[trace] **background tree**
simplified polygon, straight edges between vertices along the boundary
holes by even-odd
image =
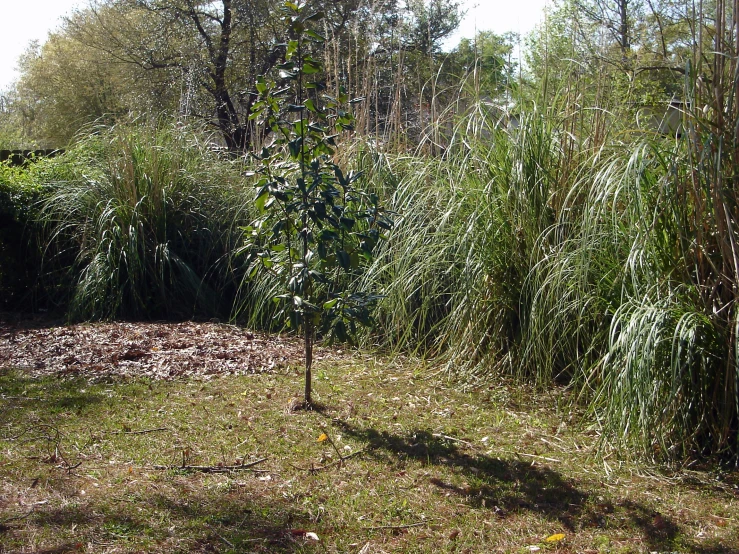
[[[87,123],[127,111],[123,99],[125,86],[123,82],[124,78],[118,67],[101,58],[98,53],[86,48],[62,34],[55,33],[50,35],[44,46],[32,45],[20,61],[21,78],[17,85],[16,93],[26,126],[33,129],[33,134],[41,145],[52,148],[65,146],[78,129]]]
[[[106,2],[97,2],[68,20],[70,36],[79,42],[104,53],[121,63],[134,66],[150,74],[149,80],[163,80],[181,90],[184,97],[182,105],[187,114],[213,120],[221,134],[227,148],[234,151],[243,150],[252,140],[253,129],[245,118],[254,99],[248,93],[247,84],[258,74],[265,73],[281,59],[281,50],[273,39],[279,23],[273,16],[266,1],[222,0],[218,2],[179,0],[114,0]]]
[[[12,88],[6,91],[0,92],[0,150],[31,149],[38,146],[35,136],[37,135],[31,127],[32,115],[19,97],[16,89]]]
[[[23,118],[37,140],[51,146],[63,145],[83,124],[103,118],[111,122],[123,114],[155,113],[204,121],[216,128],[226,149],[244,152],[264,138],[248,117],[256,98],[252,83],[284,60],[286,23],[278,9],[278,0],[94,0],[86,7],[73,12],[45,44],[30,49],[21,64],[21,78],[17,87],[17,108],[23,107]],[[423,111],[435,96],[432,79],[442,60],[441,43],[459,23],[458,3],[452,0],[404,3],[397,0],[311,0],[307,8],[325,13],[320,30],[327,40],[312,46],[312,55],[327,67],[325,86],[336,92],[341,87],[369,100],[358,112],[360,130],[378,134],[401,133],[419,138]]]

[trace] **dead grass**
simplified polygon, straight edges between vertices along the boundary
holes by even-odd
[[[464,393],[416,364],[357,356],[350,362],[327,358],[316,370],[315,392],[320,408],[312,412],[288,410],[290,401],[301,388],[301,375],[289,367],[256,375],[201,376],[169,381],[111,377],[92,383],[81,378],[34,377],[6,368],[0,382],[0,552],[312,552],[389,553],[578,552],[739,552],[739,492],[737,475],[716,469],[668,471],[608,457],[604,460],[593,455],[595,432],[580,425],[577,417],[558,408],[559,390],[544,396],[504,382]],[[154,466],[231,466],[267,458],[245,470],[217,473]],[[562,533],[562,541],[546,542],[547,537]],[[331,440],[317,441],[324,432]]]

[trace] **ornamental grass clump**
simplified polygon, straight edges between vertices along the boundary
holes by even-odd
[[[549,199],[557,185],[558,143],[547,120],[537,112],[525,117],[515,132],[499,128],[495,119],[485,109],[472,109],[470,117],[484,118],[476,123],[463,119],[451,138],[451,144],[444,157],[410,156],[394,158],[392,165],[397,185],[389,208],[399,216],[391,241],[384,246],[365,277],[367,282],[383,287],[385,298],[380,305],[379,332],[384,340],[395,347],[425,355],[442,354],[453,371],[471,378],[492,372],[492,368],[504,363],[507,371],[518,371],[516,359],[521,332],[521,313],[529,302],[524,282],[538,255],[537,242],[540,234],[553,222]]]
[[[47,230],[47,270],[66,274],[70,282],[69,315],[76,319],[133,318],[149,317],[185,318],[229,313],[233,279],[227,256],[240,234],[236,225],[238,214],[239,173],[231,162],[221,159],[201,134],[172,124],[160,123],[155,125],[133,122],[95,131],[80,140],[67,155],[73,161],[73,175],[61,182],[54,183],[54,191],[43,205],[41,218]]]

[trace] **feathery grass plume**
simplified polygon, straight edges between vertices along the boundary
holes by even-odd
[[[511,131],[500,128],[499,120],[491,110],[474,102],[470,107],[468,119],[461,118],[450,138],[450,145],[444,157],[410,156],[395,158],[393,168],[398,180],[390,208],[399,215],[392,239],[364,277],[384,284],[385,299],[381,305],[380,321],[385,340],[397,347],[425,354],[445,353],[455,371],[488,372],[494,364],[516,347],[519,339],[523,284],[535,254],[533,250],[540,233],[551,224],[552,214],[548,204],[556,173],[559,150],[553,130],[537,112],[524,117],[519,128]]]
[[[55,184],[53,193],[43,206],[42,219],[48,230],[48,257],[50,265],[70,272],[72,281],[70,316],[74,318],[95,319],[118,317],[187,317],[228,313],[229,301],[221,302],[221,293],[233,283],[227,255],[239,235],[235,223],[239,203],[233,200],[240,193],[238,172],[211,149],[202,135],[179,126],[162,122],[152,125],[134,121],[120,124],[108,129],[96,129],[78,142],[67,156],[79,162],[71,165],[74,176]]]
[[[529,286],[534,292],[524,343],[524,365],[541,373],[543,378],[565,377],[603,426],[605,437],[658,457],[681,457],[697,453],[736,453],[736,364],[734,351],[735,317],[732,296],[720,292],[731,277],[731,261],[719,245],[724,212],[711,207],[711,186],[700,187],[700,181],[711,172],[695,171],[688,143],[678,144],[669,139],[653,138],[636,147],[623,147],[601,162],[593,178],[585,171],[573,186],[557,223],[542,238],[567,230],[563,240],[548,242],[554,246],[529,275]],[[727,230],[729,242],[735,242],[736,229]],[[573,205],[585,198],[583,206]]]

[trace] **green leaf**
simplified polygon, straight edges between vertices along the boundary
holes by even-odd
[[[325,42],[326,38],[313,30],[309,29],[305,33],[308,37],[312,38],[315,42]]]
[[[348,181],[350,184],[355,182],[363,175],[363,171],[356,172],[354,171],[350,171],[348,179]]]
[[[341,318],[337,318],[332,326],[333,335],[339,340],[343,342],[347,340],[347,333],[346,326],[344,322]]]
[[[303,59],[302,71],[305,75],[309,75],[317,73],[322,71],[322,64],[318,61],[309,56],[305,56]]]
[[[300,156],[302,142],[302,138],[299,137],[294,140],[289,142],[288,146],[290,153],[293,158],[298,158],[299,154]]]
[[[269,196],[268,190],[264,187],[255,201],[255,206],[260,213],[264,213],[265,204]]]
[[[315,22],[320,20],[323,19],[325,15],[324,12],[318,11],[309,16],[305,17],[302,21],[308,21]]]
[[[297,50],[300,43],[296,40],[290,40],[287,45],[287,48],[285,58],[286,60],[290,60],[294,54]]]
[[[324,303],[323,308],[325,310],[329,310],[335,306],[336,306],[340,299],[336,298],[335,298]]]
[[[348,183],[343,174],[343,173],[340,168],[336,165],[333,166],[333,167],[336,177],[339,182],[341,186],[346,187]]]

